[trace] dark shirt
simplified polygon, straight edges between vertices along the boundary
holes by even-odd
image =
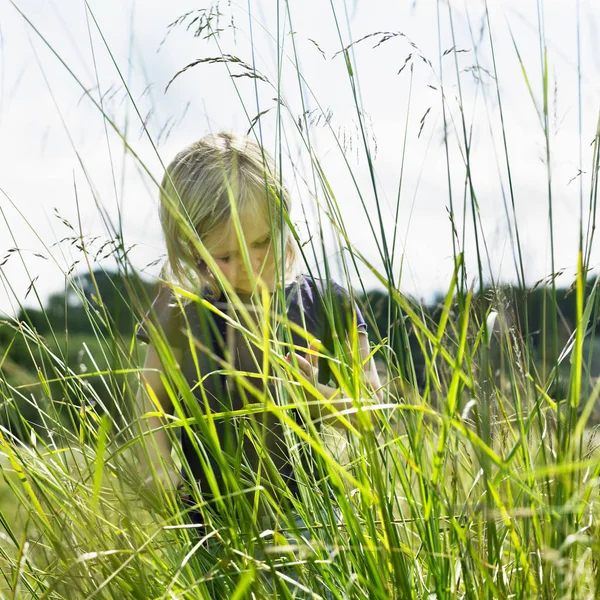
[[[257,468],[262,465],[262,482],[268,481],[275,488],[285,485],[295,494],[298,490],[298,483],[293,473],[288,447],[284,440],[281,419],[272,411],[259,412],[252,419],[221,415],[225,412],[239,411],[269,394],[270,399],[281,398],[282,394],[275,394],[271,382],[266,390],[262,386],[265,379],[251,375],[261,372],[263,355],[259,345],[250,343],[231,322],[245,322],[241,315],[235,316],[232,306],[218,299],[209,303],[234,321],[230,321],[201,303],[193,302],[181,305],[168,287],[163,287],[157,296],[136,334],[139,340],[149,342],[148,321],[162,329],[169,344],[182,351],[181,372],[192,393],[179,390],[187,415],[197,418],[194,427],[182,428],[182,450],[203,495],[211,496],[211,478],[206,476],[210,469],[221,494],[231,491],[231,477],[242,488],[252,486]],[[275,315],[285,313],[283,321],[287,320],[321,341],[329,353],[334,354],[334,337],[343,341],[355,321],[358,329],[367,329],[361,311],[350,299],[348,292],[338,284],[301,275],[284,289],[284,307],[273,297]],[[291,342],[302,349],[287,347],[288,351],[303,354],[309,343],[304,335],[275,317],[277,339],[284,343]],[[237,370],[247,374],[241,386],[240,380],[222,373],[225,360]],[[319,382],[328,383],[330,374],[328,361],[321,359],[319,363]],[[268,448],[269,460],[260,457],[263,448]],[[287,411],[296,421],[301,418],[297,411]],[[204,394],[197,382],[202,379]],[[237,465],[235,472],[231,472],[231,465]],[[250,315],[256,314],[248,304]],[[217,418],[210,418],[216,412]]]

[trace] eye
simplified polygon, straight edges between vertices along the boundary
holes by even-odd
[[[223,256],[225,257],[221,257],[215,258],[215,260],[221,262],[226,263],[226,264],[230,262],[231,258],[231,256]]]
[[[271,234],[267,234],[264,238],[256,242],[255,242],[254,246],[263,247],[269,245],[271,241]]]

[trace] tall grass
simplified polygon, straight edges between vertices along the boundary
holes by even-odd
[[[4,324],[13,332],[1,358],[2,402],[13,426],[0,429],[0,468],[5,483],[0,488],[0,595],[7,598],[456,598],[596,598],[600,592],[597,484],[600,468],[589,420],[600,391],[600,384],[588,385],[592,357],[584,342],[595,334],[599,298],[596,284],[588,287],[595,223],[599,157],[597,132],[579,131],[579,139],[594,138],[587,208],[582,185],[578,267],[572,290],[576,297],[576,322],[567,340],[560,336],[553,261],[541,344],[534,348],[526,310],[488,276],[488,255],[472,167],[472,128],[463,100],[457,46],[446,53],[440,42],[442,26],[454,37],[453,4],[438,4],[439,57],[426,56],[416,45],[405,63],[411,92],[415,60],[424,63],[437,78],[448,176],[449,233],[452,237],[454,269],[434,319],[401,291],[403,267],[396,228],[390,235],[374,158],[374,142],[362,100],[355,50],[367,40],[381,46],[400,34],[378,33],[353,43],[345,36],[347,12],[330,5],[336,40],[351,92],[357,135],[353,141],[368,169],[368,187],[360,184],[343,139],[309,87],[314,75],[303,73],[294,35],[294,6],[277,1],[277,30],[273,32],[277,79],[262,74],[257,56],[236,57],[226,49],[216,8],[185,15],[170,27],[169,35],[185,35],[185,28],[208,38],[214,54],[183,67],[172,79],[191,77],[208,63],[227,69],[252,135],[266,143],[262,122],[273,117],[276,157],[281,168],[296,139],[308,166],[303,176],[314,197],[302,207],[317,221],[308,241],[298,237],[304,268],[321,277],[351,280],[369,273],[387,292],[384,307],[364,304],[375,355],[385,372],[382,400],[376,402],[339,344],[329,363],[343,393],[355,399],[353,410],[338,416],[343,426],[336,431],[293,419],[293,407],[306,416],[309,402],[322,402],[324,412],[334,410],[285,358],[289,323],[279,315],[284,335],[274,339],[276,316],[266,311],[258,322],[241,308],[231,326],[264,357],[255,374],[238,372],[225,362],[219,367],[253,399],[242,411],[206,414],[183,377],[161,331],[150,332],[165,368],[163,380],[174,402],[174,415],[165,414],[157,402],[154,411],[138,415],[133,400],[139,392],[154,398],[142,379],[143,352],[132,337],[119,331],[92,276],[96,295],[85,294],[73,271],[64,276],[86,310],[98,343],[85,374],[74,368],[56,330],[43,337],[26,318]],[[142,421],[158,416],[173,442],[176,463],[189,468],[177,442],[179,429],[196,432],[197,453],[207,462],[212,455],[225,483],[213,503],[194,492],[185,504],[169,490],[144,484],[139,462],[150,437]],[[224,455],[211,430],[216,420],[236,419],[259,452],[267,444],[259,425],[267,412],[281,422],[301,485],[301,499],[275,496],[265,477],[274,475],[268,457],[251,473],[243,455]],[[496,67],[495,26],[485,11],[484,28],[497,110],[489,113],[490,124],[501,132],[500,176],[520,292],[528,285],[505,120],[503,89]],[[349,236],[341,204],[312,138],[317,119],[331,130],[363,211],[360,216],[379,253],[374,261]],[[514,39],[514,55],[539,116],[547,171],[548,220],[555,243],[548,59],[540,2],[540,93]],[[134,281],[124,241],[116,236],[115,253],[132,313],[140,317],[151,300]],[[35,368],[34,378],[15,385],[7,375],[11,346],[23,343]],[[401,220],[405,156],[410,149],[409,123],[415,113],[409,103],[393,215]],[[154,179],[102,104],[81,84],[85,95],[122,139],[134,160]],[[96,265],[80,224],[70,225],[90,274]],[[465,258],[467,238],[475,240],[477,284],[471,286]],[[291,68],[297,85],[298,106],[291,106],[280,83]],[[458,150],[461,156],[462,208],[450,182],[458,176],[449,156]],[[248,25],[236,23],[251,39],[258,24],[252,3],[247,4]],[[198,533],[186,514],[190,509],[199,510],[207,526]],[[425,368],[416,370],[409,340],[421,350]],[[179,290],[183,297],[202,305],[196,290]],[[449,93],[447,68],[453,62],[455,88]],[[107,397],[88,384],[91,376],[103,384]],[[376,318],[383,309],[388,326],[379,331]],[[263,106],[263,85],[276,104]],[[28,406],[36,413],[35,427],[23,413]],[[270,388],[253,385],[269,377],[276,383]],[[22,11],[35,36],[45,37]],[[112,236],[123,230],[118,222],[108,226]],[[98,27],[88,5],[89,27]],[[70,57],[56,56],[68,70]],[[252,79],[251,93],[240,83]],[[302,457],[313,456],[312,470]],[[133,95],[128,96],[143,123]]]

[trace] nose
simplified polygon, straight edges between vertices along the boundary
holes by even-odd
[[[259,275],[262,269],[263,257],[261,253],[251,249],[249,249],[248,253],[250,272],[248,270],[241,257],[239,259],[233,267],[231,275],[235,277],[238,282],[246,281],[250,282],[251,278]]]

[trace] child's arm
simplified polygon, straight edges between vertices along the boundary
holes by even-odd
[[[367,332],[359,329],[358,336],[360,347],[361,363],[363,363],[363,369],[366,382],[371,389],[376,400],[383,400],[380,381],[373,358],[368,356],[371,351]],[[338,397],[340,393],[339,389],[319,383],[315,383],[315,387],[319,390],[324,397],[328,399],[337,396],[330,402],[340,411],[354,407],[352,398]],[[313,382],[317,382],[318,378],[317,356],[309,351],[304,358],[296,353],[295,355],[299,368],[306,377]],[[315,419],[323,418],[324,414],[318,405],[310,404],[311,417]],[[333,419],[333,426],[344,427],[343,423],[333,415],[325,420]],[[348,418],[353,425],[357,423],[357,414],[353,412]],[[348,347],[350,350],[351,344],[347,338]],[[316,350],[315,346],[311,345],[310,350]]]
[[[172,413],[173,409],[172,403],[161,380],[162,365],[157,353],[153,346],[149,344],[147,350],[142,377],[144,385],[140,387],[136,400],[136,405],[145,449],[139,453],[142,461],[141,467],[144,474],[146,484],[152,489],[158,491],[160,486],[166,489],[175,489],[181,482],[181,478],[174,464],[171,454],[171,443],[167,432],[161,428],[164,424],[164,420],[157,416],[152,416],[142,419],[142,415],[152,412],[157,412],[157,408],[145,389],[146,384],[151,388],[165,413]],[[173,358],[179,362],[181,357],[181,350],[172,347]],[[152,471],[153,467],[156,472],[156,477]],[[146,433],[153,430],[158,430],[151,433]]]

